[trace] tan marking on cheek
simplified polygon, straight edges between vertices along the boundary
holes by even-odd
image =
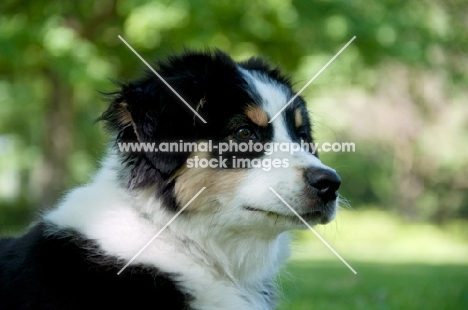
[[[206,168],[196,167],[188,168],[186,162],[184,165],[174,173],[171,179],[175,181],[174,191],[177,203],[182,207],[186,205],[197,193],[203,187],[207,188],[188,206],[186,210],[199,211],[209,210],[214,211],[219,207],[219,198],[228,199],[234,199],[235,190],[246,175],[246,171],[238,169],[220,169],[208,167]],[[210,154],[199,152],[194,152],[188,158],[193,159],[196,155],[200,159],[205,158],[209,160]]]
[[[295,112],[295,124],[296,128],[300,127],[303,123],[302,114],[300,109],[296,109]]]
[[[265,127],[268,125],[268,117],[266,113],[259,107],[253,106],[249,106],[245,109],[245,113],[250,120],[254,123],[258,125],[258,126]]]

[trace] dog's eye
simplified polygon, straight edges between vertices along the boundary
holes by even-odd
[[[241,127],[235,130],[235,136],[241,140],[256,139],[257,137],[253,129],[249,127]]]

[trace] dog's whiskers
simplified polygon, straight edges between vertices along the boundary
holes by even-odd
[[[350,210],[354,210],[351,205],[349,201],[343,196],[339,194],[339,200],[338,207],[341,208]]]

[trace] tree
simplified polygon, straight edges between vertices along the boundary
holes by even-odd
[[[466,21],[467,3],[460,1],[335,1],[212,1],[126,1],[116,0],[94,1],[85,0],[76,2],[40,1],[2,1],[0,21],[0,135],[3,145],[12,147],[3,151],[0,178],[10,186],[3,187],[4,205],[18,200],[23,204],[52,205],[66,187],[87,181],[104,149],[105,138],[99,127],[91,125],[104,109],[105,103],[96,90],[113,90],[110,78],[127,79],[136,76],[145,66],[116,38],[120,33],[147,61],[187,47],[201,49],[212,46],[226,50],[238,59],[257,54],[265,55],[292,74],[299,88],[313,75],[353,36],[358,37],[346,50],[305,92],[313,110],[317,108],[343,121],[336,129],[336,137],[324,135],[327,139],[357,139],[365,152],[352,155],[324,154],[324,159],[343,167],[341,172],[347,180],[352,180],[359,174],[359,182],[345,182],[343,192],[355,205],[374,204],[398,209],[409,216],[441,218],[468,215],[467,183],[463,173],[467,168],[466,108],[460,98],[466,97],[468,33]],[[454,139],[441,150],[428,150],[428,128],[437,139]],[[373,130],[372,119],[389,111],[398,112],[394,121],[380,122],[380,130]],[[337,100],[357,92],[357,96],[343,108]],[[439,89],[428,98],[427,84]],[[413,122],[418,125],[416,129],[401,125]],[[366,106],[359,108],[356,100],[366,101]],[[443,128],[434,128],[431,124],[439,124]]]

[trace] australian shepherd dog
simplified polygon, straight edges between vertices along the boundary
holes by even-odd
[[[155,67],[162,80],[150,71],[133,81],[117,84],[117,90],[109,95],[109,105],[99,119],[110,132],[111,142],[99,169],[89,183],[69,191],[55,208],[45,211],[25,234],[17,238],[8,238],[0,240],[0,309],[41,309],[48,310],[121,309],[266,310],[275,308],[275,274],[288,256],[288,231],[306,228],[300,217],[311,225],[325,224],[335,219],[340,178],[334,170],[321,163],[316,153],[303,147],[294,152],[284,151],[284,145],[306,145],[312,143],[311,123],[305,101],[293,91],[290,80],[277,69],[257,56],[239,63],[218,49],[204,52],[187,51],[158,62]]]

